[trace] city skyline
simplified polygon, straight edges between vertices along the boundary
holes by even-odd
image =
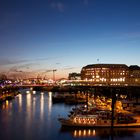
[[[102,63],[113,63],[131,65],[140,65],[140,58],[139,54],[140,48],[139,46],[140,42],[140,1],[138,0],[66,0],[23,0],[4,0],[0,2],[0,68],[0,73],[5,73],[8,75],[17,75],[26,77],[31,76],[44,76],[52,78],[52,70],[56,69],[56,78],[68,77],[68,74],[72,72],[80,72],[82,67],[89,64]]]

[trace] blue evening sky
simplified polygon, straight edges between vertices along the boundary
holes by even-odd
[[[38,76],[36,75],[51,77],[53,73],[45,71],[50,70],[57,69],[56,74],[57,78],[64,77],[68,77],[69,72],[80,72],[81,68],[87,64],[102,63],[115,63],[131,65],[140,65],[140,0],[1,0],[0,3],[0,72],[15,75],[27,75]]]

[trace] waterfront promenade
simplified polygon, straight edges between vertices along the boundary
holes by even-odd
[[[20,89],[32,88],[33,90],[42,91],[63,92],[70,92],[75,93],[82,92],[89,93],[93,94],[98,95],[112,96],[114,94],[121,94],[126,95],[131,98],[132,97],[139,98],[140,96],[140,86],[105,86],[87,85],[77,85],[59,86],[55,84],[54,85],[36,84],[27,84],[25,85],[17,84],[14,86],[6,86],[2,88],[0,88],[0,99],[4,99],[7,96],[12,95],[13,97],[13,92],[18,91]]]
[[[19,92],[19,88],[18,87],[6,86],[2,88],[0,88],[0,103],[4,102],[4,101],[13,99]]]

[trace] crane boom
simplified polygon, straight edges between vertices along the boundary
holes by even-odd
[[[57,70],[58,69],[53,69],[51,70],[46,70],[46,72],[53,72],[53,81],[55,81],[55,73]]]

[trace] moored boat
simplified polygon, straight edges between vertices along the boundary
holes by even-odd
[[[71,115],[67,118],[58,118],[58,119],[60,122],[62,126],[79,127],[111,127],[112,125],[112,121],[109,116],[106,117],[102,116],[101,118],[101,112],[99,116],[99,114],[92,114],[94,115],[86,114],[73,114]],[[140,127],[140,123],[138,122],[137,121],[137,120],[130,116],[125,114],[126,115],[122,114],[124,115],[117,114],[114,120],[113,128],[114,127]]]

